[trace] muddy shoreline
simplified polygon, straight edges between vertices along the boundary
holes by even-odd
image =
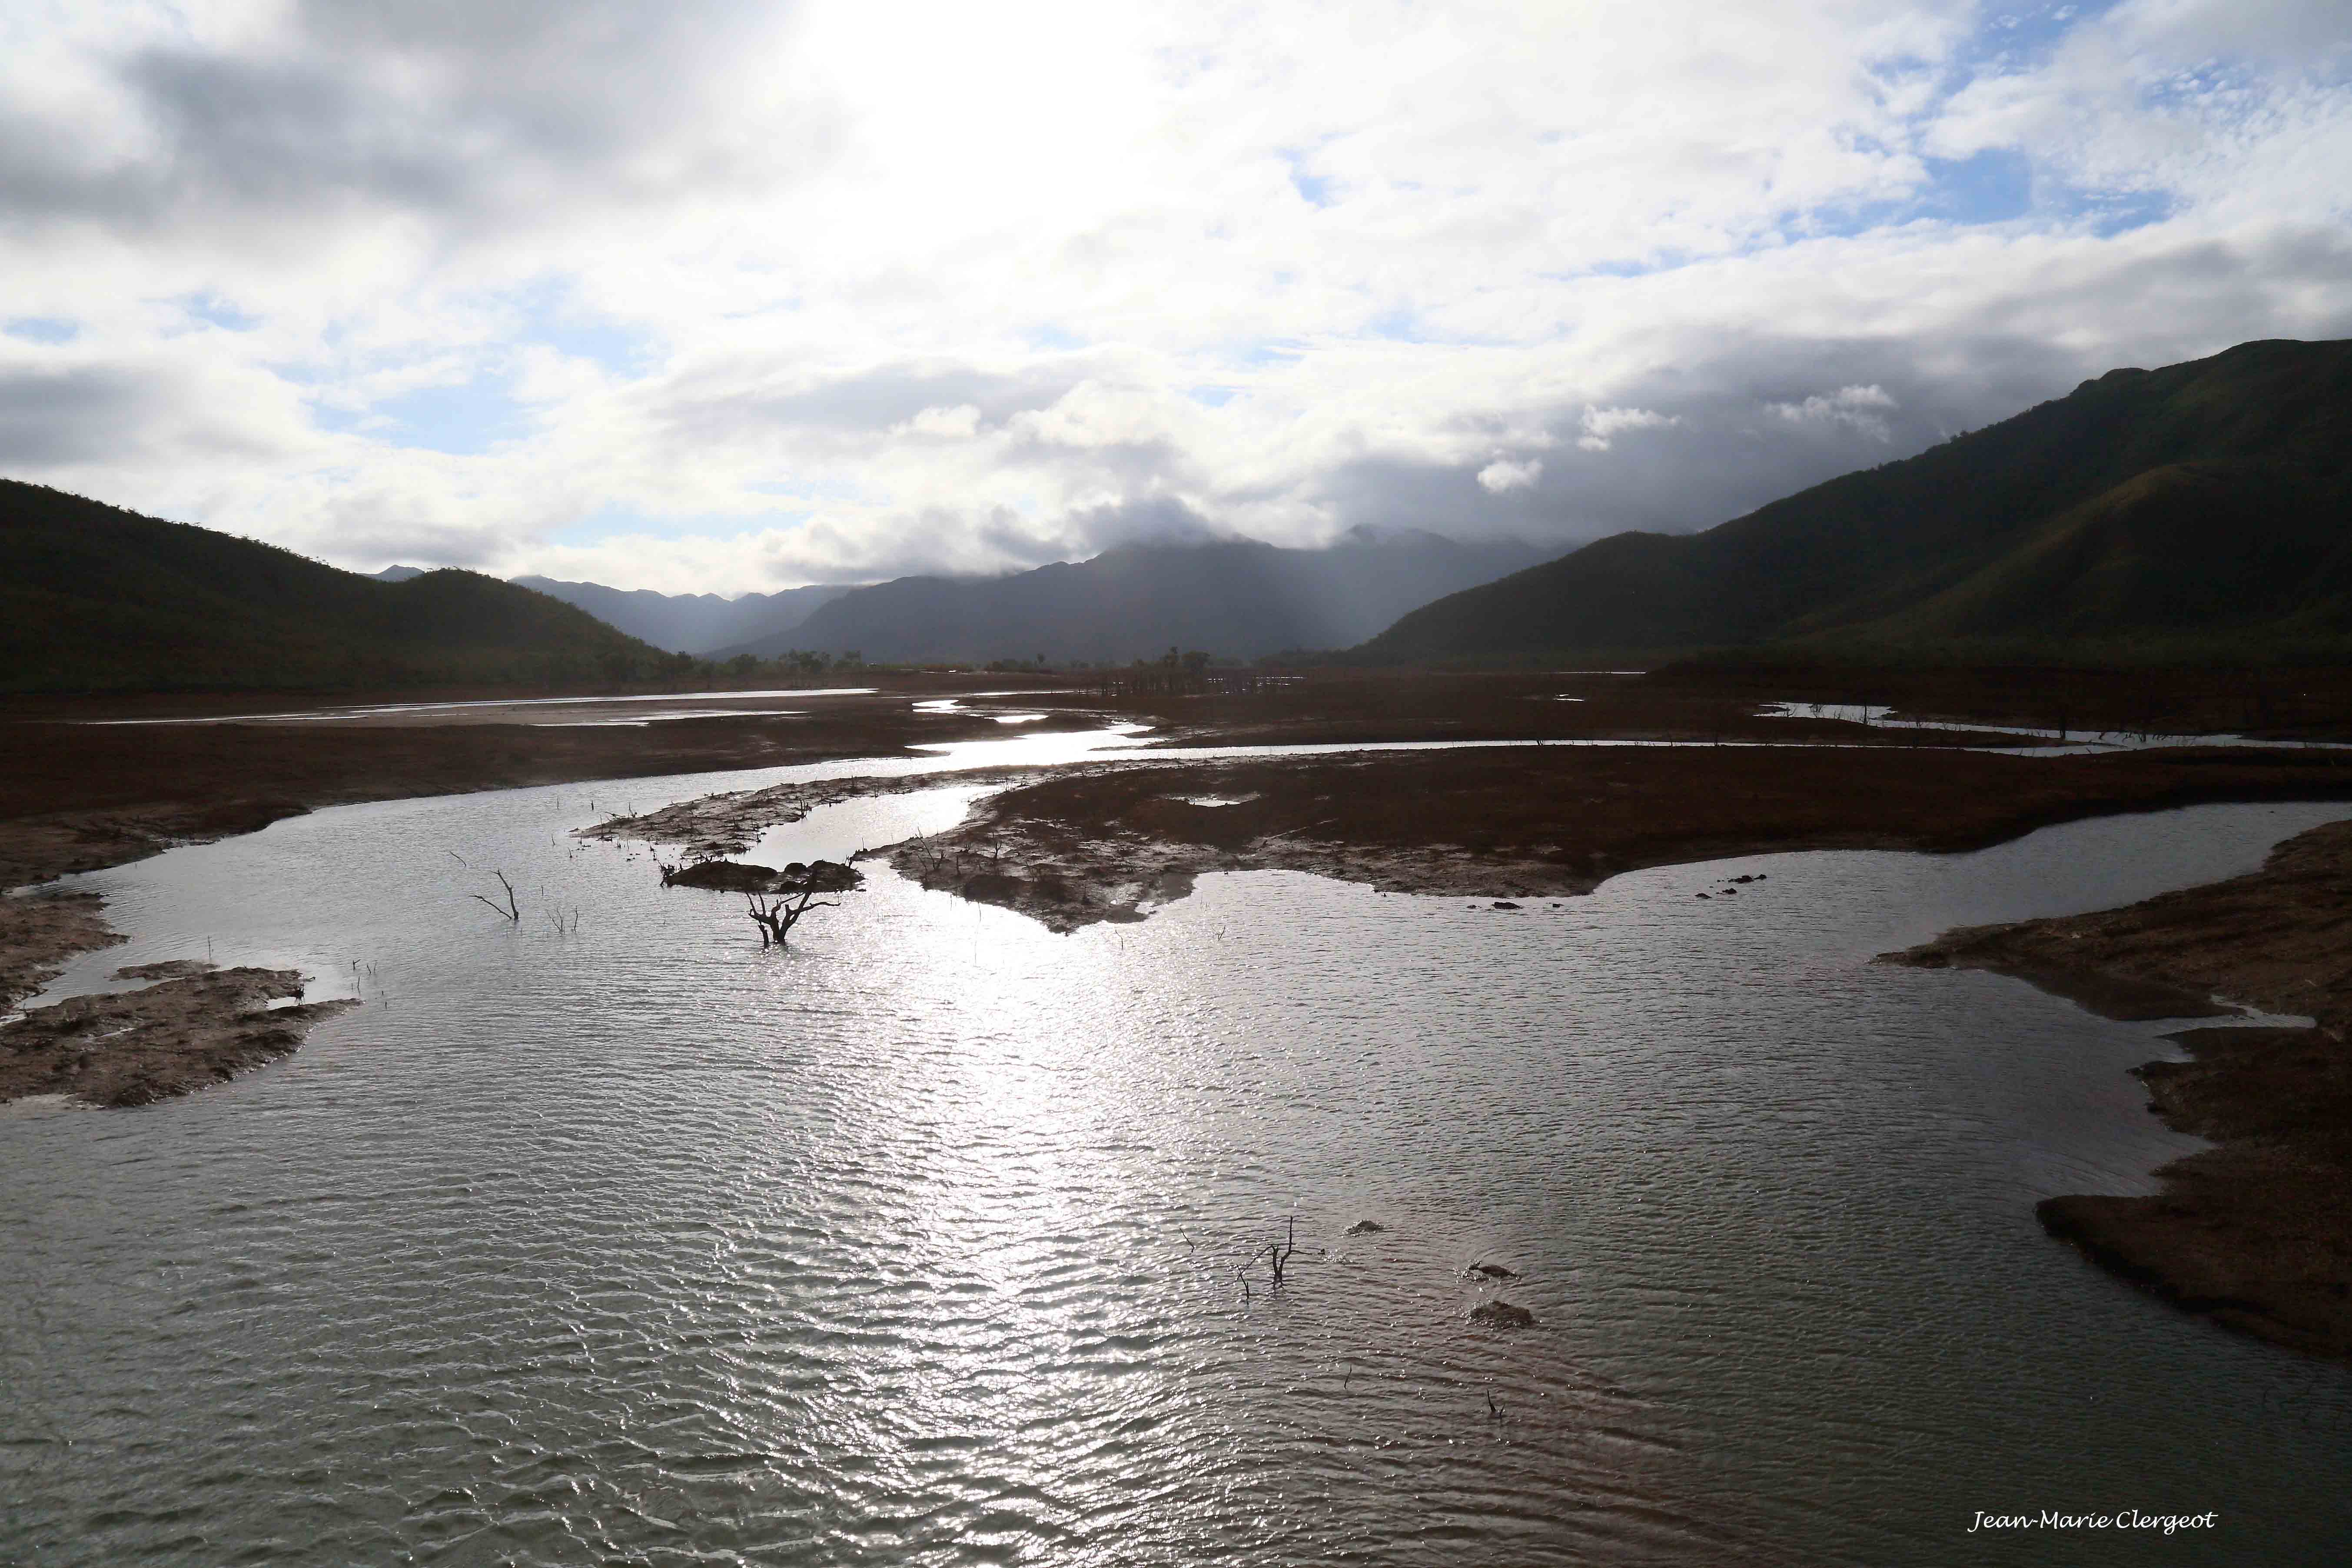
[[[898,752],[914,744],[1001,737],[993,711],[914,712],[915,698],[968,695],[998,680],[895,678],[870,697],[804,698],[787,692],[763,702],[778,711],[636,723],[645,708],[619,699],[563,708],[562,724],[527,721],[508,707],[425,723],[411,705],[426,700],[515,699],[512,691],[378,694],[405,710],[350,721],[236,722],[237,714],[302,710],[296,697],[235,694],[138,698],[20,700],[0,706],[0,1013],[39,990],[75,955],[118,942],[92,896],[5,895],[5,890],[142,859],[173,847],[257,832],[276,821],[329,805],[535,785],[781,765]],[[1044,728],[1082,727],[1099,721],[1087,715],[1057,714]],[[702,705],[738,708],[749,700],[723,693]],[[656,706],[696,703],[665,697]]]
[[[1141,754],[1078,766],[848,780],[718,796],[585,831],[666,842],[695,858],[739,853],[765,827],[856,796],[966,784],[1001,789],[950,833],[879,849],[919,883],[1022,911],[1057,930],[1141,918],[1212,870],[1304,870],[1392,890],[1510,900],[1581,894],[1623,870],[1747,853],[1811,848],[1970,849],[2063,820],[2210,801],[2352,797],[2352,767],[2326,753],[2180,752],[2026,758],[1936,748],[1946,737],[1832,721],[1766,720],[1738,685],[1646,687],[1611,677],[1525,676],[1360,679],[1125,705],[1077,688],[987,701],[1003,678],[900,678],[870,697],[807,700],[794,711],[719,714],[632,727],[491,721],[236,722],[226,698],[181,703],[200,723],[131,726],[73,722],[122,707],[55,702],[0,714],[12,744],[0,747],[0,888],[138,859],[177,843],[229,837],[320,805],[501,788],[897,755],[922,743],[1003,737],[998,711],[1045,709],[1050,729],[1093,728],[1118,710],[1166,725],[1159,738],[1204,743],[1629,737],[1773,740],[1772,748],[1512,748],[1181,763]],[[73,954],[116,941],[92,900],[0,898],[0,991],[29,996]],[[208,994],[215,1042],[196,1051],[190,1088],[261,1048],[235,985],[186,984],[171,1005]],[[917,698],[964,696],[973,710],[915,712]],[[173,703],[151,699],[129,716],[173,716]]]
[[[0,900],[0,1016],[8,1013],[22,999],[36,994],[76,955],[127,940],[104,921],[102,899],[90,893],[47,893]]]
[[[2312,1027],[2204,1027],[2170,1036],[2189,1059],[2151,1062],[2136,1070],[2150,1092],[2150,1110],[2176,1130],[2212,1140],[2215,1145],[2162,1167],[2155,1196],[2067,1195],[2044,1200],[2036,1210],[2043,1227],[2119,1276],[2223,1325],[2315,1355],[2352,1362],[2352,821],[2317,827],[2279,846],[2260,872],[2097,913],[1956,931],[1885,960],[1929,968],[1977,968],[2022,978],[2115,1017],[2208,1016],[2237,1011],[2229,1003],[2314,1019]]]
[[[348,1000],[301,1004],[305,978],[295,971],[215,967],[183,961],[120,970],[116,977],[154,981],[140,990],[79,996],[33,1009],[0,1026],[0,1103],[39,1096],[58,1096],[85,1106],[120,1110],[187,1094],[293,1053],[314,1025],[358,1004]]]
[[[2352,770],[2326,757],[2223,752],[2031,757],[1920,749],[1500,747],[1490,749],[1182,763],[1138,757],[1055,769],[837,780],[710,797],[581,830],[593,837],[641,838],[703,857],[740,853],[763,830],[840,800],[960,784],[1000,786],[951,831],[875,849],[920,885],[1017,910],[1057,931],[1134,919],[1186,894],[1202,873],[1257,869],[1301,870],[1399,892],[1509,900],[1576,896],[1626,870],[1748,854],[1819,848],[1954,850],[1981,847],[2059,821],[2218,801],[2352,798]]]

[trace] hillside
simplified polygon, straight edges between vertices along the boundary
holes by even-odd
[[[1517,542],[1468,543],[1425,532],[1376,533],[1366,529],[1320,550],[1285,549],[1255,541],[1125,546],[1091,558],[992,579],[908,577],[858,590],[821,606],[790,633],[721,650],[772,657],[790,647],[860,652],[868,661],[922,662],[1044,658],[1053,662],[1118,663],[1158,656],[1171,646],[1247,658],[1290,648],[1350,646],[1430,598],[1499,576],[1540,557],[1543,552]]]
[[[345,686],[607,679],[650,668],[660,654],[566,604],[477,574],[443,569],[393,584],[326,566],[285,550],[190,525],[163,521],[35,485],[0,479],[0,691],[46,691]]]
[[[700,655],[793,632],[817,607],[855,590],[851,586],[814,585],[764,594],[750,593],[730,600],[717,595],[666,595],[649,590],[620,590],[598,584],[524,575],[509,581],[578,607],[627,635],[666,650]]]
[[[1743,647],[1819,655],[2253,657],[2352,648],[2352,343],[2267,341],[2160,370],[2118,369],[2012,418],[1908,458],[1836,479],[1697,534],[1625,533],[1411,613],[1357,651],[1369,663],[1510,663],[1571,656],[1656,656]]]

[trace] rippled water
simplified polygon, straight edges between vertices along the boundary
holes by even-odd
[[[1867,957],[1957,923],[2104,906],[2252,868],[2272,842],[2343,806],[2216,806],[2072,826],[1964,858],[1832,852],[1660,869],[1517,913],[1270,873],[1215,877],[1145,923],[1056,937],[1012,914],[921,891],[885,871],[767,954],[730,897],[659,888],[646,856],[566,837],[598,813],[791,776],[771,772],[342,807],[91,877],[135,942],[83,962],[62,986],[86,989],[116,965],[191,954],[302,966],[368,1005],[320,1028],[295,1058],[220,1089],[129,1112],[0,1112],[1,1561],[30,1563],[832,1563],[2318,1562],[2351,1531],[2352,1376],[2216,1331],[2115,1284],[2038,1233],[2031,1204],[2055,1192],[2147,1190],[2149,1167],[2190,1145],[2146,1115],[2126,1067],[2165,1052],[2158,1026],[2116,1026],[2000,978],[1871,967]],[[2218,1538],[1966,1536],[1973,1513],[2051,1509],[2221,1510]],[[823,810],[761,847],[794,858],[954,818],[970,789]],[[1280,1292],[1236,1268],[1295,1215],[1299,1247]],[[515,878],[526,919],[511,929],[467,901],[489,867]],[[1538,1317],[1517,1333],[1465,1321],[1497,1294]],[[1465,1278],[1478,1261],[1520,1272],[1497,1289]],[[1738,899],[1692,899],[1759,869]]]

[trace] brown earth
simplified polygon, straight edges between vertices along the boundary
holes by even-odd
[[[2317,827],[2278,847],[2261,872],[2098,913],[1958,931],[1886,959],[1927,967],[1980,968],[2020,976],[2116,1016],[2147,1017],[2226,1012],[2215,997],[2315,1019],[2315,1027],[2201,1028],[2169,1037],[2189,1051],[2188,1062],[2152,1062],[2137,1070],[2151,1092],[2151,1110],[2176,1129],[2216,1141],[2217,1146],[2164,1166],[2162,1191],[2148,1197],[2076,1195],[2047,1199],[2036,1211],[2045,1227],[2118,1274],[2229,1326],[2317,1355],[2352,1361],[2352,821]]]
[[[1287,677],[1239,674],[1213,677],[1198,689],[1156,689],[1148,669],[1025,700],[1045,710],[1082,708],[1153,725],[1172,743],[1192,745],[1337,744],[1422,741],[1620,739],[1801,742],[1897,745],[1987,743],[1982,734],[1935,733],[1822,719],[1792,720],[1759,714],[1762,703],[1793,700],[1854,702],[1845,687],[1738,672],[1698,679],[1670,671],[1647,676],[1584,671],[1452,673],[1319,670]]]
[[[1613,675],[1587,671],[1432,672],[1315,669],[1269,680],[1255,675],[1218,676],[1202,691],[1155,689],[1150,672],[1120,671],[1043,703],[1086,704],[1230,743],[1531,738],[1832,739],[1906,744],[1930,740],[1896,728],[1874,733],[1858,725],[1758,718],[1757,705],[1778,700],[1892,707],[1900,717],[1940,722],[2048,728],[2079,738],[2087,733],[2237,734],[2276,740],[2352,740],[2352,669],[1824,667],[1710,664]]]
[[[126,941],[108,926],[102,915],[103,900],[89,893],[50,893],[0,899],[0,1012],[5,1012],[21,999],[37,993],[76,954]]]
[[[2221,800],[2352,798],[2352,770],[2320,754],[2189,752],[2032,757],[1915,748],[1521,747],[1183,763],[1122,761],[1064,770],[983,800],[954,831],[888,847],[891,863],[921,884],[1020,910],[1061,931],[1099,921],[1127,921],[1186,893],[1198,875],[1212,870],[1298,869],[1402,892],[1508,900],[1586,893],[1612,875],[1643,867],[1803,848],[1958,850],[1983,847],[2058,821]],[[861,782],[889,790],[919,786],[918,781],[839,781],[824,787],[845,795]]]
[[[79,996],[31,1011],[0,1027],[0,1103],[35,1095],[60,1095],[98,1107],[124,1108],[182,1095],[292,1053],[311,1026],[356,1004],[342,1000],[271,1009],[269,1002],[299,997],[305,986],[299,972],[246,968],[217,970],[197,962],[177,962],[118,971],[119,977],[158,981],[134,992]]]

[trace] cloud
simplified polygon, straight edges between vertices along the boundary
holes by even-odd
[[[1580,448],[1591,451],[1609,451],[1617,436],[1626,431],[1665,427],[1679,422],[1679,416],[1664,416],[1651,410],[1635,407],[1587,407],[1581,417],[1582,433],[1577,443]]]
[[[1846,385],[1831,394],[1808,395],[1800,402],[1768,402],[1766,411],[1787,424],[1801,426],[1844,426],[1885,443],[1893,439],[1893,433],[1882,411],[1896,409],[1900,405],[1879,385]]]
[[[15,468],[39,470],[101,458],[120,441],[122,429],[142,425],[165,401],[144,378],[100,367],[79,367],[58,372],[25,371],[0,372],[0,462]]]
[[[982,415],[976,405],[967,403],[949,407],[934,405],[924,408],[903,426],[894,427],[893,433],[927,437],[943,439],[968,439],[978,434]]]
[[[371,567],[393,557],[720,592],[919,570],[996,571],[1146,538],[1243,535],[1311,543],[1360,524],[1570,542],[1619,528],[1702,528],[1799,487],[1998,419],[2118,363],[2164,364],[2252,337],[2352,335],[2352,47],[2328,6],[2282,0],[2157,0],[1989,14],[1958,0],[1681,0],[1594,9],[1370,0],[1215,0],[1192,7],[1112,7],[1055,0],[983,8],[907,0],[506,0],[387,6],[357,0],[110,0],[0,19],[0,256],[12,292],[0,347],[0,461],[12,472]]]
[[[1491,493],[1498,494],[1531,487],[1542,474],[1542,464],[1539,458],[1516,462],[1498,458],[1477,471],[1476,479],[1479,485]]]

